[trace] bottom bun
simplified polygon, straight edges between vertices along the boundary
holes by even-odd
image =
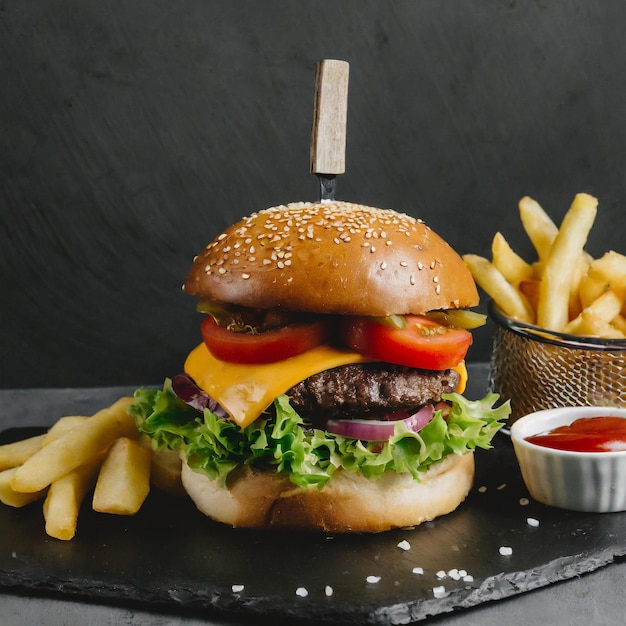
[[[323,489],[297,487],[285,476],[244,467],[231,473],[225,489],[217,482],[183,463],[182,478],[184,487],[199,510],[213,519],[236,527],[285,528],[331,532],[377,532],[417,525],[453,511],[466,497],[472,485],[474,476],[474,458],[471,452],[461,456],[451,455],[430,468],[418,482],[407,473],[388,472],[376,481],[371,481],[359,474],[338,470]]]

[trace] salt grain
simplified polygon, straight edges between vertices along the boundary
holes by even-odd
[[[331,586],[327,585],[325,588],[325,595],[328,597],[332,596],[334,592],[333,588]]]
[[[424,571],[422,567],[415,567],[412,569],[412,573],[418,575],[423,575]]]
[[[371,584],[377,583],[382,579],[380,578],[382,577],[378,576],[371,575],[366,578],[367,583],[373,583]]]
[[[461,577],[459,572],[458,569],[454,568],[450,570],[449,570],[447,574],[448,576],[454,580],[460,580]]]
[[[526,519],[528,525],[532,527],[539,527],[539,520],[530,517]]]
[[[442,586],[438,586],[433,588],[433,594],[435,598],[440,598],[444,596],[445,594],[445,588],[442,584]]]
[[[244,590],[244,585],[240,584],[233,584],[231,588],[233,593],[238,593]]]
[[[308,595],[308,591],[307,589],[303,587],[300,587],[296,589],[296,595],[300,597],[307,597]]]
[[[446,572],[442,570],[441,570],[436,573],[436,577],[439,579],[443,579],[446,578]]]
[[[411,547],[409,542],[405,540],[404,540],[397,544],[397,547],[401,549],[406,551],[410,550]]]
[[[499,551],[500,555],[504,556],[508,556],[512,555],[513,551],[511,547],[505,546],[500,546]]]

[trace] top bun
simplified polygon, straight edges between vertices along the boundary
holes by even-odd
[[[430,310],[472,307],[478,304],[478,294],[473,278],[461,258],[448,244],[421,221],[405,214],[346,202],[332,201],[317,203],[294,203],[262,210],[234,224],[213,240],[195,259],[184,286],[186,292],[201,299],[261,309],[282,308],[290,311],[335,314],[381,316],[395,314],[422,314]]]

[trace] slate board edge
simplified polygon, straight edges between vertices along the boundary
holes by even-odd
[[[135,585],[111,586],[103,581],[95,581],[87,588],[82,580],[48,578],[35,581],[14,571],[0,571],[0,587],[19,593],[33,592],[37,594],[117,604],[129,604],[156,609],[161,607],[170,610],[182,609],[198,615],[219,614],[250,619],[276,617],[297,619],[306,622],[341,624],[370,624],[378,626],[395,626],[417,622],[425,619],[525,593],[591,572],[605,566],[626,555],[626,546],[613,546],[596,555],[580,554],[553,560],[546,569],[551,574],[520,571],[487,577],[478,587],[469,586],[452,590],[446,597],[402,603],[375,608],[366,606],[329,606],[321,608],[319,604],[312,604],[303,599],[298,599],[290,605],[281,597],[282,610],[278,614],[276,597],[241,597],[227,589],[209,585],[204,589],[181,587],[167,590],[152,590],[139,588]]]

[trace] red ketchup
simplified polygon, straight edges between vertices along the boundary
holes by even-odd
[[[598,416],[599,417],[581,418],[568,425],[562,426],[547,432],[527,437],[525,440],[536,445],[562,450],[580,452],[599,452],[626,451],[626,419],[618,417]]]

